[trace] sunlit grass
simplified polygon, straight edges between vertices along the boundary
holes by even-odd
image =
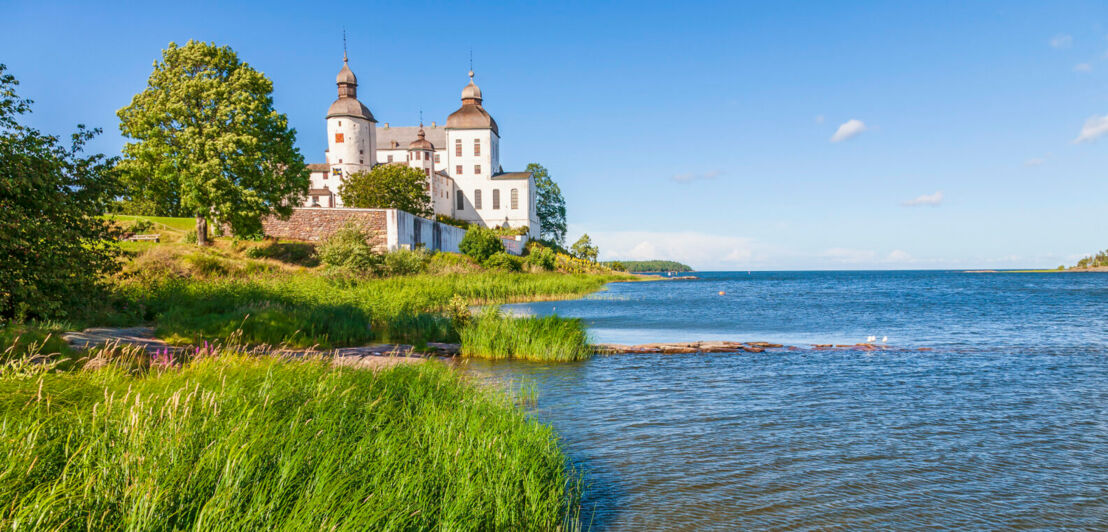
[[[492,359],[516,359],[538,361],[563,362],[584,360],[592,356],[593,350],[590,346],[581,320],[563,318],[555,316],[512,318],[504,315],[497,310],[491,308],[485,310],[461,330],[462,355]]]
[[[456,373],[435,362],[377,372],[336,367],[324,359],[295,361],[228,355],[204,356],[178,367],[172,360],[144,366],[108,364],[97,369],[62,372],[7,365],[0,375],[0,523],[6,529],[260,530],[535,529],[574,528],[580,481],[569,469],[552,430],[529,419],[503,394],[471,385]]]

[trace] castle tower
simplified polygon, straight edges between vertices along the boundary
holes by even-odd
[[[376,160],[376,121],[369,109],[357,99],[357,78],[348,66],[348,59],[344,50],[343,66],[337,76],[338,98],[329,108],[326,116],[328,140],[328,164],[331,170],[329,178],[335,179],[333,190],[337,191],[340,181],[352,173],[371,169]]]
[[[499,200],[493,202],[493,192],[490,187],[491,177],[499,172],[499,131],[496,122],[483,107],[482,91],[474,82],[474,72],[470,71],[468,84],[463,88],[461,96],[462,106],[448,117],[446,124],[447,143],[445,147],[448,160],[446,170],[455,182],[458,194],[455,208],[457,217],[464,220],[486,222],[486,218],[501,218],[503,214],[490,211]]]
[[[434,165],[433,158],[435,147],[430,141],[426,140],[426,135],[421,122],[417,140],[409,144],[407,157],[409,166],[416,169],[430,177],[434,170]]]

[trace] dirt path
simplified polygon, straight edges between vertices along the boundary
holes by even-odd
[[[365,346],[341,348],[331,350],[258,348],[254,351],[284,356],[333,355],[337,365],[376,369],[390,367],[400,364],[409,364],[420,363],[430,358],[441,356],[451,356],[457,353],[459,348],[456,344],[428,343],[429,354],[416,352],[413,346],[396,344],[377,344]],[[165,352],[176,354],[196,351],[197,346],[175,346],[155,337],[153,327],[131,327],[129,328],[92,328],[77,332],[69,332],[62,335],[71,348],[82,351],[106,344],[115,344],[140,347],[148,353]]]

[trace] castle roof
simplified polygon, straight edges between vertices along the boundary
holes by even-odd
[[[409,144],[409,150],[427,150],[434,151],[434,146],[432,142],[427,141],[424,129],[421,123],[417,135],[417,139]]]
[[[533,174],[529,171],[521,171],[519,172],[502,172],[492,175],[489,179],[496,180],[510,180],[529,179]]]
[[[469,71],[470,83],[462,90],[462,106],[448,117],[446,125],[447,129],[490,129],[499,136],[498,126],[491,116],[482,106],[482,95],[480,90],[473,80],[474,72]]]
[[[343,66],[336,78],[336,83],[338,87],[338,99],[329,107],[326,118],[345,116],[364,119],[370,122],[377,122],[369,109],[357,99],[357,78],[348,66],[348,61],[344,52]]]
[[[397,150],[406,149],[410,142],[418,137],[419,126],[392,126],[388,127],[376,127],[377,150]],[[442,149],[446,146],[446,133],[444,128],[440,126],[425,127],[425,137],[432,145]]]

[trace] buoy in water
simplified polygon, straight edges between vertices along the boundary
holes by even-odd
[[[720,291],[719,290],[718,295],[723,296],[725,295],[725,292],[724,291]]]

